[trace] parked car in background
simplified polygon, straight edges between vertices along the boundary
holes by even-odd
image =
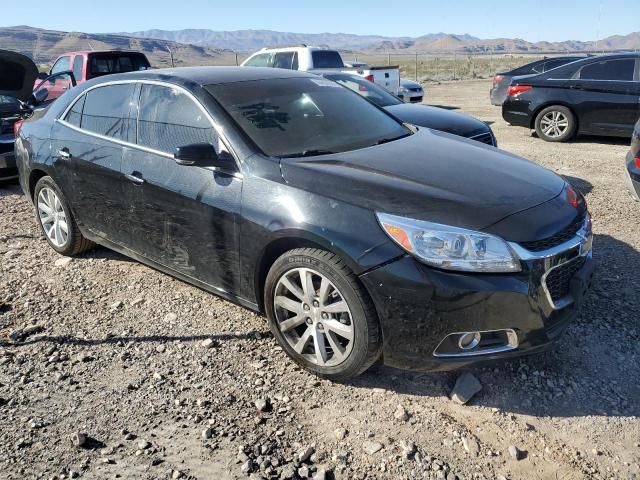
[[[49,245],[59,253],[73,256],[99,243],[267,316],[273,333],[285,352],[303,367],[327,379],[344,380],[363,372],[382,356],[386,364],[409,369],[453,368],[475,362],[541,352],[556,340],[578,312],[593,277],[591,220],[583,197],[555,173],[506,152],[434,130],[413,128],[334,82],[308,73],[263,68],[203,67],[120,74],[116,82],[106,77],[86,82],[53,102],[40,118],[23,123],[16,144],[21,187],[34,206],[35,215]]]
[[[64,53],[57,58],[48,74],[42,74],[43,77],[50,77],[59,73],[71,71],[77,85],[91,79],[110,74],[122,73],[150,69],[150,64],[146,56],[141,52],[136,51],[104,50],[102,51],[81,51]],[[49,85],[50,98],[57,98],[70,88],[69,84],[60,79]],[[34,90],[40,87],[37,83]]]
[[[15,133],[21,122],[32,115],[36,110],[44,108],[59,95],[55,90],[56,85],[65,84],[71,87],[75,86],[75,81],[71,72],[58,72],[37,82],[38,72],[37,66],[30,58],[16,52],[5,50],[0,50],[0,106],[0,182],[17,178],[17,172],[14,153]],[[35,82],[38,86],[36,90],[32,90]]]
[[[421,103],[424,99],[424,90],[421,84],[415,81],[400,78],[400,84],[396,96],[405,102],[414,103]],[[345,67],[361,69],[369,68],[368,63],[353,61],[351,62],[345,62]]]
[[[640,200],[640,118],[635,126],[632,136],[631,147],[626,159],[626,167],[627,179],[630,191],[632,195],[636,200]]]
[[[406,79],[400,79],[400,86],[398,90],[398,98],[406,102],[413,103],[420,103],[424,101],[424,90],[421,84],[415,81],[410,80]]]
[[[513,78],[508,90],[508,97],[502,105],[502,117],[510,124],[536,130],[539,137],[547,141],[560,142],[568,140],[576,134],[582,134],[630,137],[635,123],[640,114],[640,54],[612,54],[583,59],[541,74]]]
[[[280,68],[310,72],[328,70],[343,71],[347,70],[383,87],[392,93],[397,95],[400,84],[399,66],[373,66],[352,61],[351,65],[358,63],[359,67],[348,67],[337,50],[317,47],[309,47],[305,45],[291,47],[264,48],[252,55],[241,64],[244,66]]]
[[[442,131],[474,140],[490,145],[497,146],[497,142],[494,133],[487,124],[473,117],[463,114],[440,108],[423,105],[415,105],[407,104],[384,89],[356,75],[339,72],[329,72],[322,75],[357,93],[378,106],[386,110],[402,121],[410,124]]]
[[[504,101],[507,97],[507,91],[512,78],[517,76],[541,74],[553,69],[584,58],[584,56],[566,56],[564,57],[558,57],[546,58],[529,63],[510,71],[498,73],[494,76],[493,85],[490,91],[490,97],[492,105],[501,106]]]

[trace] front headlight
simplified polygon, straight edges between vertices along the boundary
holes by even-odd
[[[409,92],[408,91],[405,87],[399,87],[398,91],[398,95],[399,94],[403,95]]]
[[[399,246],[425,263],[440,268],[450,270],[476,272],[517,272],[521,270],[519,259],[506,242],[500,238],[489,234],[446,225],[423,221],[382,213],[376,213],[378,220],[385,231]]]

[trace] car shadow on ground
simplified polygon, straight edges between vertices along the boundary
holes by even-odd
[[[629,146],[631,141],[631,136],[627,137],[596,136],[594,135],[578,135],[573,138],[563,143],[574,144],[594,144],[594,143],[606,145],[616,145]],[[535,131],[536,130],[532,130],[531,135],[533,137],[539,139],[539,137]]]
[[[589,294],[577,319],[571,323],[558,343],[543,355],[528,356],[508,361],[490,363],[458,371],[417,373],[400,371],[386,366],[378,366],[349,383],[358,388],[390,390],[407,395],[445,397],[449,395],[459,375],[465,371],[471,371],[481,382],[483,389],[468,403],[508,412],[536,416],[567,417],[597,416],[626,417],[640,415],[640,386],[637,381],[640,376],[640,302],[637,295],[640,285],[637,274],[640,269],[640,252],[626,243],[608,235],[596,235],[594,241],[594,257],[597,267],[594,287]]]
[[[575,188],[579,190],[585,196],[589,194],[593,189],[593,185],[588,181],[581,178],[565,175],[561,175],[567,182]]]

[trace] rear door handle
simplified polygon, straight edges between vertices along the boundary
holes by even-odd
[[[130,181],[137,185],[142,185],[146,181],[142,178],[142,174],[138,172],[133,172],[130,174],[125,174],[124,176]]]
[[[71,158],[71,154],[68,148],[66,147],[65,147],[58,150],[57,155],[59,158],[63,159],[67,159]]]

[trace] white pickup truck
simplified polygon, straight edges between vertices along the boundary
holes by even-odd
[[[338,51],[324,48],[302,45],[301,46],[274,48],[264,48],[253,54],[243,62],[242,66],[264,67],[281,68],[312,72],[330,70],[343,71],[359,75],[383,87],[392,93],[397,95],[400,84],[399,66],[389,66],[379,67],[366,65],[366,68],[354,67],[349,69],[343,61]]]

